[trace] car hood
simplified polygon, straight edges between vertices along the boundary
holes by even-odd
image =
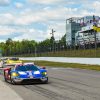
[[[18,63],[22,63],[22,61],[20,60],[15,61],[11,60],[7,61],[8,64],[13,64],[13,63],[17,64]]]
[[[20,76],[20,77],[25,78],[34,77],[38,78],[36,77],[41,77],[41,73],[38,69],[38,71],[18,71],[18,72]]]

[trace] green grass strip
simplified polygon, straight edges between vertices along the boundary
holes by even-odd
[[[77,68],[82,69],[93,70],[100,71],[100,65],[91,65],[85,64],[71,63],[65,63],[57,62],[43,61],[32,61],[36,64],[34,65],[43,66],[52,66],[50,67],[54,66],[52,67],[58,67],[71,68]],[[26,62],[33,62],[31,61],[23,61]]]

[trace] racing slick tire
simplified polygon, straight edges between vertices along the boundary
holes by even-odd
[[[48,76],[47,79],[44,81],[41,82],[44,84],[48,84]]]
[[[14,85],[16,84],[13,79],[11,75],[10,76],[10,83]]]
[[[10,82],[11,80],[11,84],[16,85],[16,83],[11,77]]]
[[[8,82],[6,78],[4,76],[4,81],[7,82]]]
[[[5,70],[4,73],[4,81],[7,82],[8,82],[6,77],[5,74]]]

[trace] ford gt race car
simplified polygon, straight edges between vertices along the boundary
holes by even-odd
[[[17,64],[19,65],[11,66],[4,68],[4,78],[7,83],[9,81],[13,84],[23,83],[27,82],[31,83],[35,82],[38,83],[36,82],[48,83],[48,79],[47,70],[44,68],[37,67],[36,65],[32,64]]]

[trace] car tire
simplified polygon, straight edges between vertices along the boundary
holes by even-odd
[[[6,78],[4,77],[5,82],[8,82]]]
[[[43,81],[43,84],[48,84],[48,76],[46,81]]]
[[[11,83],[11,84],[16,85],[16,81],[15,83],[13,79],[10,79]]]
[[[5,75],[5,70],[4,72],[4,78],[5,82],[8,82]]]

